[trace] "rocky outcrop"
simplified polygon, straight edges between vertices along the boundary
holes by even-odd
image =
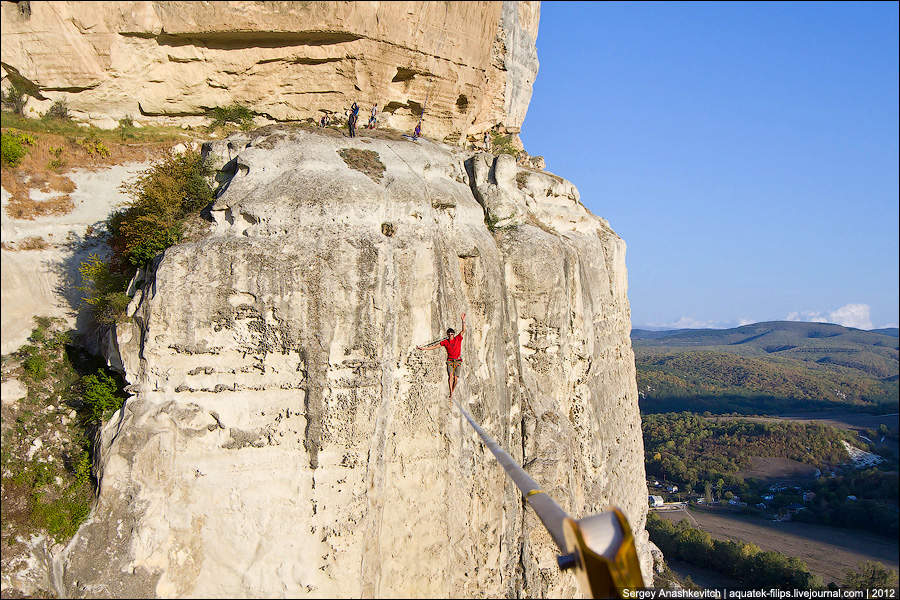
[[[170,248],[136,284],[128,322],[119,327],[113,346],[134,394],[102,431],[100,499],[92,516],[56,561],[58,593],[76,596],[451,596],[571,596],[577,593],[572,576],[558,572],[552,540],[458,411],[448,404],[442,352],[416,351],[467,314],[459,399],[481,423],[572,516],[581,517],[613,504],[623,508],[636,533],[648,583],[650,577],[643,456],[626,290],[625,245],[604,220],[594,217],[580,203],[574,186],[558,177],[517,168],[502,157],[469,154],[427,141],[332,137],[319,132],[270,128],[207,145],[207,159],[221,167],[221,190],[212,209],[213,231],[201,240]],[[487,228],[485,211],[497,199],[512,207],[506,222]]]
[[[4,81],[14,81],[31,93],[30,111],[44,112],[54,100],[65,99],[76,116],[102,126],[115,127],[117,120],[130,115],[138,122],[200,122],[209,109],[238,102],[262,117],[279,121],[318,118],[328,111],[340,114],[355,100],[363,107],[363,119],[373,103],[379,103],[381,124],[410,131],[425,110],[424,134],[456,144],[497,124],[516,132],[524,120],[538,66],[535,46],[539,15],[539,2],[31,2],[2,2],[2,62]]]

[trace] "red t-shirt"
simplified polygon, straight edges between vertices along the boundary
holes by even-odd
[[[462,333],[458,333],[455,337],[441,341],[440,345],[446,348],[447,352],[447,358],[453,360],[460,360],[462,337]]]

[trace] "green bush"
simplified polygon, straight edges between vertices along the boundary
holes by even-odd
[[[95,157],[106,158],[110,156],[110,151],[106,145],[98,138],[93,135],[91,135],[79,141],[79,144],[87,151],[90,156]]]
[[[77,288],[86,294],[82,299],[92,310],[97,321],[104,324],[114,323],[128,305],[129,299],[124,290],[128,280],[124,274],[111,272],[109,264],[95,254],[91,254],[87,261],[81,263],[79,270],[83,283]]]
[[[138,268],[144,266],[169,247],[180,242],[184,219],[206,207],[213,199],[213,193],[207,179],[211,172],[197,152],[189,151],[180,155],[165,157],[137,176],[135,181],[123,185],[121,189],[129,196],[129,201],[107,219],[110,246],[113,252],[110,262],[103,261],[96,255],[91,255],[79,268],[84,283],[78,288],[85,293],[84,302],[91,307],[99,323],[114,323],[124,312],[129,302],[128,296],[124,293],[128,282]]]
[[[48,168],[52,170],[57,170],[61,168],[65,165],[65,161],[62,157],[63,147],[55,147],[51,146],[49,149],[50,154],[55,157],[48,162]]]
[[[208,116],[211,118],[210,129],[223,126],[228,123],[233,123],[239,125],[243,130],[252,127],[253,123],[253,114],[250,109],[239,104],[235,103],[226,107],[215,107],[208,112]]]
[[[87,518],[90,512],[90,496],[80,495],[71,490],[66,490],[61,497],[46,501],[42,492],[36,492],[33,501],[31,516],[37,526],[46,529],[53,538],[60,542],[70,539],[76,532],[78,528]]]
[[[48,329],[51,325],[51,321],[48,317],[38,316],[34,318],[36,326],[32,331],[28,338],[28,340],[34,343],[39,343],[43,342],[47,339]]]
[[[513,144],[511,135],[504,135],[496,131],[492,131],[491,134],[492,139],[491,148],[492,153],[497,154],[509,154],[518,159],[520,152]]]
[[[0,138],[0,156],[2,156],[2,163],[7,166],[16,168],[27,153],[26,142],[22,135],[12,132],[3,132]]]
[[[134,123],[131,115],[127,115],[118,121],[117,131],[121,140],[125,141],[136,137]]]
[[[86,484],[91,482],[92,461],[88,450],[83,450],[79,455],[73,466],[74,473],[76,478],[76,482],[80,484]]]
[[[167,227],[165,222],[156,218],[152,215],[144,215],[137,218],[135,222],[128,227],[129,233],[136,240],[131,247],[129,253],[129,261],[136,266],[142,265],[147,263],[166,249],[179,241],[181,237],[181,229],[177,224]]]
[[[124,399],[119,393],[119,387],[116,380],[100,368],[95,374],[82,377],[82,396],[86,412],[86,420],[90,423],[99,424],[111,414],[122,406]]]
[[[497,229],[496,224],[500,221],[489,209],[485,211],[484,221],[489,231],[493,233]]]
[[[71,118],[69,112],[67,103],[65,99],[60,99],[55,101],[47,111],[42,115],[42,119],[47,120],[69,121]]]
[[[884,565],[880,563],[872,561],[866,561],[859,564],[857,569],[848,571],[845,576],[842,584],[842,588],[857,590],[888,589],[895,589],[898,584],[898,576],[897,571],[889,569]]]
[[[36,381],[40,381],[46,377],[46,368],[47,366],[45,358],[39,354],[37,349],[35,348],[33,352],[28,354],[22,364],[24,370],[27,376]]]
[[[129,203],[110,217],[107,224],[112,237],[110,246],[132,266],[139,266],[147,263],[166,248],[178,242],[181,236],[181,222],[185,217],[202,209],[213,201],[213,192],[207,179],[212,173],[208,166],[204,165],[201,155],[193,150],[179,155],[166,157],[139,175],[133,183],[123,185],[122,190],[131,197]]]
[[[0,97],[2,100],[2,106],[19,115],[24,115],[24,110],[27,103],[28,96],[24,91],[14,84],[12,84],[9,88],[7,92],[2,93]]]

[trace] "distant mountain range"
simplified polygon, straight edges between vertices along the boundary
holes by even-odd
[[[883,328],[879,329],[867,330],[873,333],[877,333],[894,337],[900,337],[900,329],[896,328]]]
[[[854,408],[896,407],[898,394],[898,328],[868,331],[824,323],[775,321],[752,324],[730,329],[632,330],[631,336],[636,358],[639,391],[643,410],[664,407],[671,410],[686,403],[697,409],[725,412],[740,406],[736,412],[767,412],[840,406]]]
[[[778,324],[797,323],[809,325],[834,325],[843,327],[839,325],[826,323],[812,322],[784,321],[775,321],[773,322],[750,324],[734,328],[679,328],[652,326],[645,326],[634,328],[633,331],[638,332],[643,336],[650,334],[667,334],[685,332],[708,331],[732,332],[745,327],[754,327],[765,324]],[[845,327],[845,329],[856,331],[864,331],[886,335],[893,337],[900,337],[900,329],[895,327],[866,330]]]

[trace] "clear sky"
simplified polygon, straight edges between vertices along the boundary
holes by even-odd
[[[722,327],[768,320],[824,320],[864,328],[898,326],[898,292],[898,3],[871,3],[670,3],[542,2],[537,46],[540,68],[521,137],[528,152],[545,156],[548,169],[576,183],[583,202],[593,213],[606,218],[628,245],[629,292],[633,326]]]

